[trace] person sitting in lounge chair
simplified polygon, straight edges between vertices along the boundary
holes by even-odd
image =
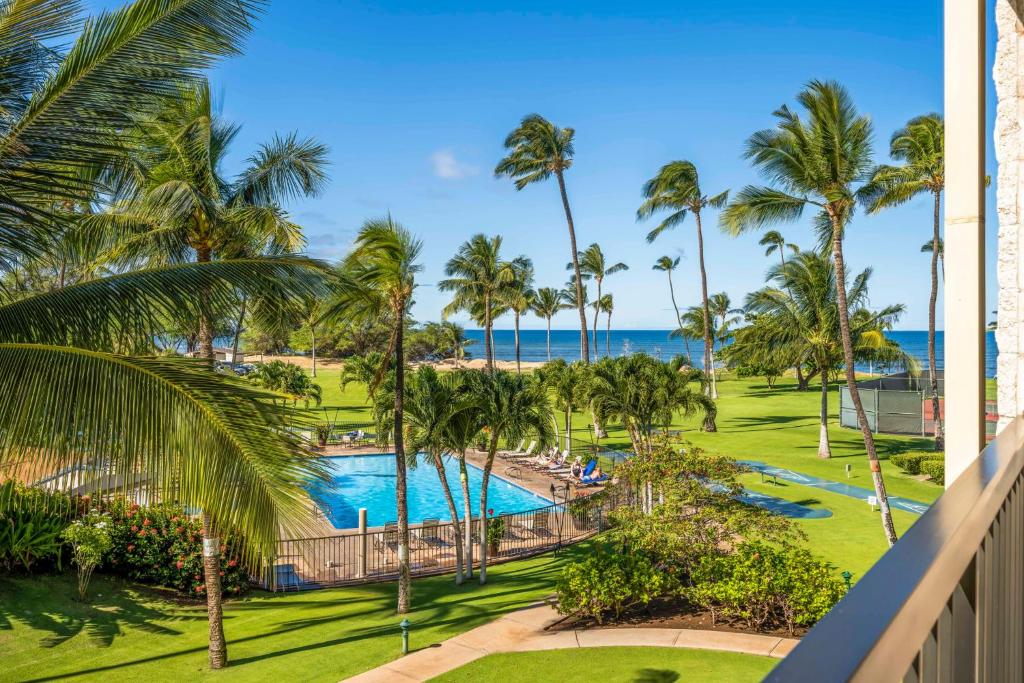
[[[591,475],[598,464],[596,459],[590,459],[577,477],[570,474],[569,479],[575,481],[582,481],[583,478]]]
[[[579,483],[583,485],[595,485],[604,482],[609,478],[607,474],[603,473],[602,468],[598,465],[591,474],[582,476],[580,478]]]
[[[584,466],[582,460],[580,456],[576,456],[573,462],[570,467],[569,478],[579,478],[582,474]]]
[[[568,451],[564,451],[552,458],[547,467],[547,471],[550,473],[564,468],[568,455]]]

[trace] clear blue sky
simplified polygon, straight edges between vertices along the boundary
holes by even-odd
[[[560,125],[576,127],[576,162],[567,177],[581,247],[597,240],[612,259],[625,261],[631,269],[606,281],[616,300],[616,328],[668,328],[673,320],[664,275],[650,269],[660,254],[683,254],[676,290],[683,305],[698,303],[696,242],[690,221],[648,246],[643,237],[650,226],[634,222],[642,183],[667,161],[686,158],[698,164],[706,190],[737,189],[758,178],[739,154],[747,135],[772,123],[770,113],[813,78],[839,79],[874,120],[879,161],[884,159],[890,133],[912,116],[941,109],[941,3],[864,0],[858,3],[799,0],[771,2],[566,2],[466,3],[276,1],[262,18],[243,56],[226,62],[211,75],[226,117],[244,125],[229,165],[238,166],[259,141],[290,130],[317,137],[331,146],[331,183],[324,197],[290,207],[307,232],[311,255],[334,259],[343,255],[361,220],[389,212],[424,239],[424,271],[414,313],[419,320],[437,319],[446,299],[433,288],[449,255],[472,233],[503,234],[507,256],[526,254],[535,261],[539,286],[561,286],[570,249],[554,181],[516,192],[509,181],[492,177],[505,135],[525,113],[539,112]],[[903,303],[909,308],[899,328],[923,329],[927,322],[928,261],[918,248],[930,234],[930,204],[923,200],[876,217],[858,217],[848,236],[848,259],[853,267],[873,266],[872,304]],[[760,286],[769,264],[753,235],[733,239],[720,233],[708,215],[706,249],[711,291],[727,291],[738,306],[747,292]],[[989,298],[994,307],[995,202],[990,201]],[[813,240],[805,222],[780,228],[789,240],[808,247]],[[556,319],[556,327],[574,327],[571,311]],[[540,328],[544,321],[530,317],[525,325]]]

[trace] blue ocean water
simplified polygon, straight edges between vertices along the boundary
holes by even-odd
[[[602,356],[608,353],[615,356],[641,351],[666,361],[677,354],[687,354],[687,342],[689,346],[689,355],[695,364],[701,365],[702,341],[670,339],[668,330],[613,330],[606,340],[605,330],[598,330],[598,350]],[[551,330],[551,357],[571,361],[580,359],[580,336],[578,330]],[[521,352],[522,361],[544,361],[548,360],[545,330],[520,330]],[[919,360],[924,367],[927,363],[927,331],[893,331],[886,334]],[[496,329],[494,333],[496,358],[500,360],[515,360],[514,330]],[[986,350],[986,377],[995,377],[997,347],[994,332],[988,332]],[[468,349],[473,357],[484,357],[483,330],[466,330],[466,336],[474,342]],[[943,332],[939,331],[936,335],[937,367],[941,369],[944,365]],[[869,366],[865,365],[857,369],[867,370]]]
[[[358,527],[358,508],[367,508],[368,526],[380,526],[397,519],[395,492],[396,464],[394,454],[376,454],[327,458],[330,469],[330,480],[311,489],[310,494],[335,528],[345,529]],[[417,524],[430,517],[450,522],[450,515],[440,485],[436,468],[422,457],[416,468],[408,468],[407,483],[410,524]],[[488,506],[498,514],[525,511],[548,505],[550,501],[493,474],[488,481]],[[457,460],[449,458],[446,462],[446,476],[458,510],[462,511],[463,501]],[[467,463],[472,510],[477,514],[482,469]]]

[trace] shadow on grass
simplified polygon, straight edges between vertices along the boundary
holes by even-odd
[[[730,417],[727,421],[729,430],[742,431],[758,431],[806,428],[812,418],[805,416],[779,415],[762,415],[760,416],[740,416]]]
[[[676,671],[645,668],[638,671],[634,679],[634,683],[673,683],[681,677]]]

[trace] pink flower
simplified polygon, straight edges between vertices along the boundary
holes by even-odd
[[[230,559],[228,563],[228,566],[233,568],[233,567],[237,566],[238,562],[234,559]]]
[[[126,547],[127,551],[130,552],[135,548],[134,544],[128,544]]]
[[[183,569],[184,565],[184,563],[183,562],[179,560],[176,564],[177,569],[179,570]]]
[[[151,526],[152,522],[147,517],[143,522],[143,526]]]

